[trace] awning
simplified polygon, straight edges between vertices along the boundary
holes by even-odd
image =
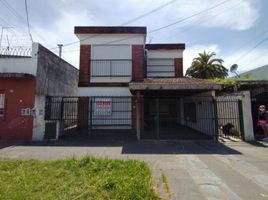
[[[130,82],[129,85],[129,89],[132,90],[220,90],[222,85],[214,83],[211,81],[202,79],[190,78],[182,77],[184,78],[146,78],[141,82]]]

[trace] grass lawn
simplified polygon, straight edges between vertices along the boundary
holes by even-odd
[[[130,160],[121,160],[99,159],[91,157],[86,157],[82,159],[69,159],[53,161],[48,161],[30,160],[24,161],[18,160],[0,159],[0,199],[12,200],[17,199],[21,200],[25,199],[29,200],[33,199],[44,200],[62,200],[67,199],[71,200],[80,199],[92,199],[96,200],[115,199],[159,199],[153,190],[151,174],[150,170],[145,162]]]

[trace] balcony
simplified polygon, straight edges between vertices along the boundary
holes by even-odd
[[[152,59],[148,59],[147,62],[147,77],[174,77],[175,75],[175,70],[174,59],[156,58]]]
[[[128,82],[131,80],[132,72],[132,60],[130,59],[105,59],[97,60],[93,59],[95,60],[90,60],[90,72],[91,82]]]

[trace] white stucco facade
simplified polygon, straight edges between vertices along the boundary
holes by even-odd
[[[147,55],[148,59],[153,58],[151,59],[156,58],[173,58],[171,59],[178,58],[182,58],[183,56],[183,50],[173,50],[161,49],[159,50],[149,50],[147,51]]]
[[[248,91],[240,91],[242,92],[234,93],[234,94],[217,97],[217,99],[223,99],[221,100],[228,99],[234,99],[234,100],[238,99],[242,101],[243,121],[244,128],[244,137],[245,141],[251,141],[255,139],[254,137],[253,124],[251,108],[251,101],[250,92]],[[235,112],[239,112],[237,107],[237,111]]]
[[[35,108],[34,106],[35,114],[33,124],[33,129],[32,140],[37,141],[42,140],[44,139],[45,129],[45,122],[44,118],[45,112],[45,97],[44,95],[40,96],[36,95],[35,98]]]
[[[75,35],[79,38],[81,46],[82,45],[96,45],[121,44],[131,44],[129,45],[136,44],[145,44],[145,35],[143,34],[77,34]]]
[[[78,96],[121,96],[125,97],[132,96],[132,95],[128,87],[112,87],[106,86],[108,87],[79,87],[78,92]]]

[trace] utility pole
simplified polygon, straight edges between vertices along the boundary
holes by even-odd
[[[62,54],[62,50],[63,44],[57,44],[59,48],[59,56],[61,59]]]
[[[1,47],[2,41],[4,29],[14,28],[12,27],[1,27],[1,31],[0,40],[0,49]]]

